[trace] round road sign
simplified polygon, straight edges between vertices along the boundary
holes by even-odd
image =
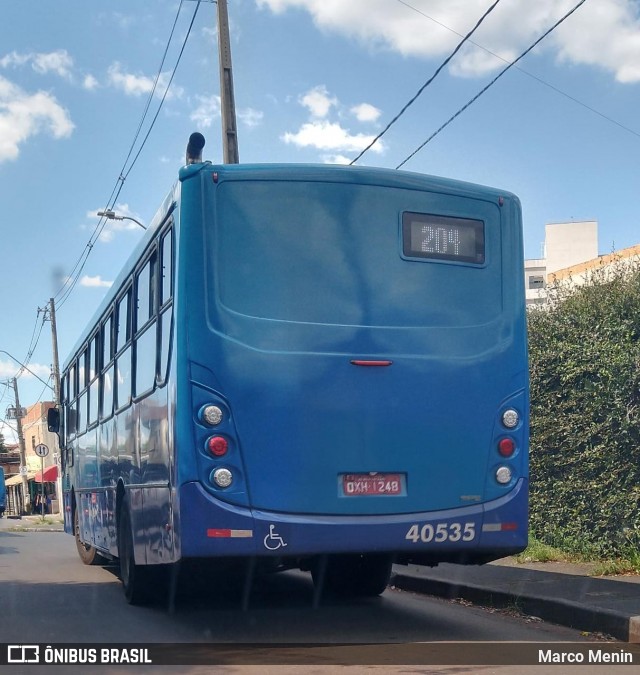
[[[37,456],[42,457],[42,458],[47,456],[49,452],[49,449],[47,445],[43,444],[38,444],[34,449]]]

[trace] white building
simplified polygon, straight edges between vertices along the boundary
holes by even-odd
[[[525,260],[525,285],[527,306],[544,303],[546,296],[545,286],[555,278],[566,277],[571,269],[581,264],[599,260],[598,255],[598,226],[596,221],[573,221],[569,222],[547,224],[545,228],[544,258]]]

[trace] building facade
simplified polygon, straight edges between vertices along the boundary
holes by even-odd
[[[547,284],[552,283],[554,279],[567,278],[577,266],[595,262],[596,265],[600,259],[598,255],[598,222],[589,220],[554,223],[547,224],[545,228],[544,257],[525,260],[525,279],[526,299],[527,307],[542,304],[546,301],[546,290]]]
[[[27,502],[32,506],[39,505],[41,497],[44,493],[45,509],[47,513],[58,513],[61,501],[58,497],[61,493],[60,477],[58,468],[60,455],[57,434],[48,431],[47,418],[47,411],[56,405],[52,402],[41,402],[26,408],[26,414],[21,418],[25,449],[26,473],[30,498],[26,501],[23,494],[22,477],[18,472],[11,475],[6,482],[7,494],[7,515],[20,515],[25,512]],[[36,447],[46,445],[49,450],[44,458],[37,454]],[[19,471],[19,453],[12,453],[13,469]],[[16,454],[18,458],[18,465],[14,466]]]

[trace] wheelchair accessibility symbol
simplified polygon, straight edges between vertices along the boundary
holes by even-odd
[[[280,535],[274,532],[275,524],[270,524],[269,529],[269,534],[266,535],[264,539],[264,546],[269,550],[276,550],[283,547],[287,547],[287,544]]]

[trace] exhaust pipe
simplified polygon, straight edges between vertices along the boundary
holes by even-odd
[[[202,162],[202,150],[205,145],[205,138],[200,132],[195,132],[190,135],[186,151],[186,164],[188,165]]]

